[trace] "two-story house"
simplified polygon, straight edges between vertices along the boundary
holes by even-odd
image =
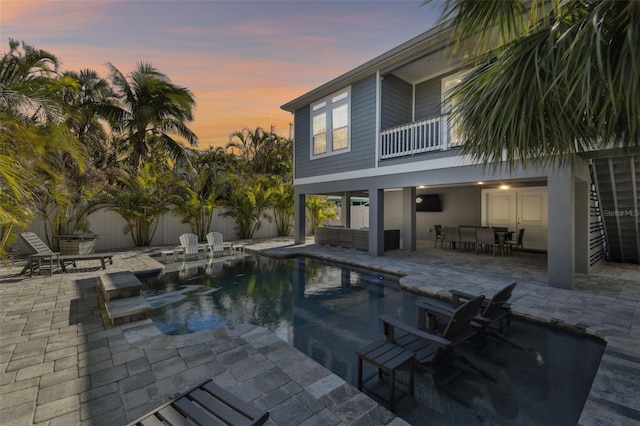
[[[440,25],[285,104],[281,108],[294,114],[295,241],[302,244],[305,239],[305,196],[309,194],[330,194],[344,197],[365,196],[369,198],[368,251],[376,257],[384,253],[384,229],[400,229],[402,250],[416,250],[416,240],[435,240],[434,225],[505,226],[512,230],[525,229],[525,248],[547,252],[548,285],[572,289],[575,271],[587,273],[601,257],[597,250],[603,246],[615,260],[638,262],[640,251],[638,204],[640,196],[640,154],[600,152],[571,164],[550,164],[545,166],[519,165],[510,169],[500,165],[487,167],[462,154],[459,146],[465,142],[448,120],[447,106],[442,95],[464,75],[463,55],[453,56],[448,27]],[[417,201],[429,198],[436,201],[430,212],[416,211]],[[343,225],[349,227],[349,202],[343,202]]]

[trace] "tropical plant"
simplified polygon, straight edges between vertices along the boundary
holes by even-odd
[[[152,163],[146,163],[137,175],[118,179],[119,185],[108,188],[105,203],[108,209],[118,213],[126,222],[125,234],[130,233],[136,247],[149,246],[156,231],[160,215],[168,211],[168,199],[174,194],[176,179],[172,174],[159,174],[156,170],[156,166]]]
[[[283,181],[277,177],[272,180],[272,192],[271,205],[274,211],[274,217],[278,234],[278,236],[288,236],[290,233],[293,226],[294,202],[294,187],[292,182],[288,181]]]
[[[176,134],[192,146],[196,146],[198,138],[186,125],[193,120],[193,111],[195,100],[192,93],[186,88],[173,84],[168,77],[147,63],[139,63],[136,69],[127,76],[123,75],[115,66],[109,63],[111,83],[116,97],[119,101],[119,106],[112,103],[99,103],[95,105],[95,111],[108,118],[112,128],[123,133],[122,137],[129,153],[129,163],[134,175],[148,158],[150,151],[157,150],[165,151],[175,160],[179,159],[186,160],[185,150],[182,144],[174,139],[170,134]]]
[[[640,146],[640,5],[637,0],[594,0],[572,1],[555,0],[479,1],[450,0],[445,2],[441,20],[452,19],[452,37],[460,42],[459,47],[479,50],[473,70],[447,97],[455,100],[452,114],[467,139],[463,149],[467,153],[486,162],[499,162],[506,149],[506,160],[511,165],[521,158],[531,162],[544,162],[554,158],[570,159],[572,155],[599,148],[618,146],[629,148]]]
[[[312,235],[314,232],[316,227],[320,226],[330,219],[335,219],[338,217],[335,209],[336,206],[334,202],[328,201],[327,196],[319,195],[306,195],[305,204],[311,227]]]
[[[179,195],[172,198],[172,203],[175,207],[174,213],[181,215],[183,223],[188,223],[201,242],[205,240],[206,236],[211,230],[214,212],[223,193],[226,183],[225,165],[217,162],[220,154],[225,154],[221,147],[215,150],[210,148],[206,151],[192,151],[192,165],[187,165],[177,173],[181,178],[179,184]]]
[[[0,58],[0,188],[3,198],[0,208],[0,231],[1,237],[0,256],[6,256],[8,244],[15,239],[15,226],[26,227],[33,216],[31,212],[17,206],[29,206],[45,188],[43,181],[61,182],[64,173],[57,161],[63,154],[80,166],[85,163],[78,142],[63,121],[64,113],[62,95],[65,91],[74,89],[74,81],[58,77],[58,59],[50,53],[10,39],[9,51]]]
[[[268,178],[260,175],[247,174],[243,176],[239,175],[229,175],[231,189],[227,199],[226,207],[223,217],[231,217],[235,220],[239,238],[243,239],[248,238],[252,238],[254,234],[261,226],[261,217],[268,217],[265,213],[271,202],[272,189]]]

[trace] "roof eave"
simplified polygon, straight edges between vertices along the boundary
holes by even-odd
[[[350,85],[362,79],[375,73],[381,69],[388,68],[395,63],[398,63],[419,51],[424,50],[425,45],[439,46],[439,45],[450,42],[448,34],[450,28],[447,21],[436,26],[406,42],[355,68],[289,102],[282,105],[281,109],[289,112],[293,112],[297,109],[307,105],[318,99],[328,95],[342,88]]]

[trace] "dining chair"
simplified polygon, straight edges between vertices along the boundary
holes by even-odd
[[[523,255],[524,250],[523,245],[523,236],[525,231],[524,227],[518,231],[518,236],[516,240],[504,241],[505,248],[506,247],[508,247],[510,251],[517,250],[519,253],[519,255]]]
[[[442,248],[444,240],[442,225],[434,225],[435,235],[435,241],[434,248],[438,247],[437,246],[437,242],[440,241],[441,243],[441,248]]]
[[[455,248],[457,247],[460,252],[460,233],[458,227],[454,227],[444,226],[444,241],[448,243],[450,248]]]

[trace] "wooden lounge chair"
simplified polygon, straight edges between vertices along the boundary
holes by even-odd
[[[30,255],[30,259],[21,272],[23,275],[28,269],[31,275],[35,269],[39,269],[43,261],[49,261],[50,265],[50,275],[53,273],[54,267],[60,267],[63,272],[67,272],[66,265],[71,264],[76,267],[76,261],[87,260],[100,260],[102,269],[106,269],[106,261],[113,265],[113,254],[105,253],[80,254],[76,255],[63,255],[50,249],[48,245],[33,232],[23,232],[20,236],[27,245],[34,253]]]
[[[508,302],[517,283],[513,282],[500,290],[490,299],[485,299],[483,303],[479,315],[473,321],[473,325],[481,332],[485,332],[488,327],[493,323],[498,322],[501,333],[503,330],[503,323],[506,323],[508,328],[510,326],[511,312],[511,307]],[[452,295],[451,306],[447,306],[437,302],[428,300],[423,300],[417,303],[419,310],[419,318],[421,318],[420,309],[432,309],[436,308],[451,314],[458,307],[464,302],[472,299],[477,296],[456,290],[449,290]],[[445,321],[441,317],[436,323],[429,326],[441,329],[445,325]]]
[[[132,422],[128,426],[173,425],[263,425],[267,420],[270,413],[261,410],[249,403],[239,398],[217,385],[210,379],[203,383]]]
[[[450,358],[454,348],[458,345],[474,336],[478,331],[469,324],[478,315],[485,296],[479,296],[459,306],[451,313],[440,310],[436,307],[428,307],[424,310],[435,317],[442,316],[448,317],[447,324],[441,332],[411,326],[387,314],[382,314],[378,317],[383,323],[384,331],[387,341],[414,353],[416,361],[425,366],[436,365]]]

